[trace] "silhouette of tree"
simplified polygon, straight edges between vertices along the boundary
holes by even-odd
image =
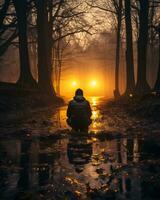
[[[126,89],[125,94],[128,95],[131,93],[133,94],[135,90],[135,86],[134,69],[133,52],[133,41],[132,30],[131,13],[131,2],[130,0],[126,0],[125,3],[125,16],[126,34],[126,70],[127,74],[126,81]]]
[[[13,0],[13,3],[15,7],[16,12],[18,29],[19,46],[19,50],[20,68],[20,75],[19,79],[17,83],[20,87],[24,87],[23,88],[36,86],[36,82],[33,78],[31,73],[29,57],[28,47],[28,43],[27,24],[27,8],[28,4],[27,0],[22,1],[20,0]]]
[[[150,87],[147,81],[146,75],[147,65],[147,49],[148,41],[149,23],[149,0],[143,1],[144,0],[139,0],[140,9],[139,12],[139,28],[138,47],[138,68],[137,77],[136,92],[137,94],[142,95],[147,93],[150,91]]]

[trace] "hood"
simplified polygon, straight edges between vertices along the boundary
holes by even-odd
[[[78,102],[82,102],[86,100],[85,99],[83,96],[79,95],[78,95],[74,97],[74,100]]]

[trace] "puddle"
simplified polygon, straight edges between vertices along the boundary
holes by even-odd
[[[102,139],[103,141],[94,136],[90,137],[86,135],[80,136],[73,134],[68,136],[70,137],[55,140],[47,137],[33,137],[1,139],[0,144],[0,199],[5,200],[39,200],[43,199],[64,200],[71,200],[82,199],[90,200],[109,199],[122,200],[120,199],[143,200],[160,199],[160,195],[159,191],[160,187],[160,146],[154,140],[152,141],[139,136],[135,136],[128,138],[115,138],[111,140]],[[98,107],[98,100],[92,97],[93,123],[89,130],[96,134],[103,129],[106,124]],[[50,122],[57,122],[56,126],[63,129],[67,127],[65,114],[67,108],[61,108],[56,116],[55,115],[50,118]]]
[[[87,98],[90,102],[92,109],[92,123],[89,130],[92,132],[96,133],[109,128],[108,125],[107,120],[104,120],[103,115],[101,113],[100,109],[100,105],[103,103],[104,99],[100,97],[90,97],[88,98]],[[56,114],[50,117],[50,121],[55,124],[53,125],[57,127],[60,129],[64,129],[68,128],[68,126],[66,122],[66,114],[67,106],[62,107],[58,108]]]
[[[68,139],[57,140],[57,141],[39,139],[17,140],[4,140],[0,141],[0,188],[1,199],[25,199],[25,195],[29,195],[34,199],[32,196],[42,199],[48,197],[52,199],[52,195],[60,195],[54,199],[64,199],[67,191],[75,195],[77,190],[82,199],[98,199],[95,195],[106,195],[105,192],[110,190],[114,192],[115,199],[123,198],[124,199],[144,199],[145,195],[149,199],[159,198],[158,186],[160,186],[159,179],[159,175],[160,163],[158,164],[159,157],[157,150],[148,150],[147,142],[139,138],[129,139],[124,138],[101,142],[97,139],[84,137],[77,137],[73,136]],[[86,196],[93,193],[93,198]],[[98,194],[98,189],[103,194]]]

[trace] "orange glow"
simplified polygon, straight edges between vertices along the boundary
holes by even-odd
[[[76,81],[72,81],[71,85],[74,87],[76,87],[77,86],[77,82]]]
[[[129,97],[132,98],[133,96],[133,94],[129,94]]]
[[[95,96],[104,96],[104,89],[103,80],[100,80],[100,78],[93,79],[89,77],[88,79],[87,77],[80,75],[78,78],[78,75],[73,77],[69,77],[68,79],[62,80],[61,85],[61,94],[62,96],[70,99],[71,98],[74,96],[75,92],[78,88],[81,88],[84,92],[84,96],[92,97]],[[93,102],[94,106],[96,106],[96,102],[95,98],[92,98],[91,101]],[[87,79],[89,80],[86,80]]]
[[[96,106],[97,104],[97,97],[91,97],[91,102],[92,106]]]
[[[94,87],[97,85],[97,81],[96,80],[92,80],[94,81],[91,81],[91,86]]]
[[[111,83],[108,82],[108,79],[105,79],[105,75],[102,71],[98,71],[98,69],[95,69],[94,71],[94,67],[89,70],[89,69],[81,67],[83,68],[81,69],[79,68],[72,71],[70,69],[70,74],[69,74],[65,72],[62,73],[62,77],[60,85],[61,88],[60,89],[61,96],[62,96],[69,99],[73,97],[76,89],[81,88],[84,92],[84,96],[106,96],[107,87],[110,87]]]

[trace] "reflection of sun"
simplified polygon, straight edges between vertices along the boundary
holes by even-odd
[[[99,105],[100,101],[99,97],[95,96],[91,96],[93,97],[90,97],[90,99],[92,110],[92,122],[91,129],[96,135],[98,132],[98,130],[102,128],[103,124],[102,123],[102,119],[101,121],[102,116],[100,112],[99,108],[97,108],[97,105]]]
[[[91,102],[92,106],[96,106],[97,104],[97,98],[95,97],[91,97]]]
[[[95,131],[100,125],[101,127],[101,123],[97,120],[101,117],[99,110],[98,110],[94,108],[93,107],[92,114],[92,127]]]
[[[98,127],[98,123],[97,122],[93,122],[93,128],[97,128]]]
[[[92,119],[94,120],[98,118],[98,114],[97,110],[93,111],[92,112]]]

